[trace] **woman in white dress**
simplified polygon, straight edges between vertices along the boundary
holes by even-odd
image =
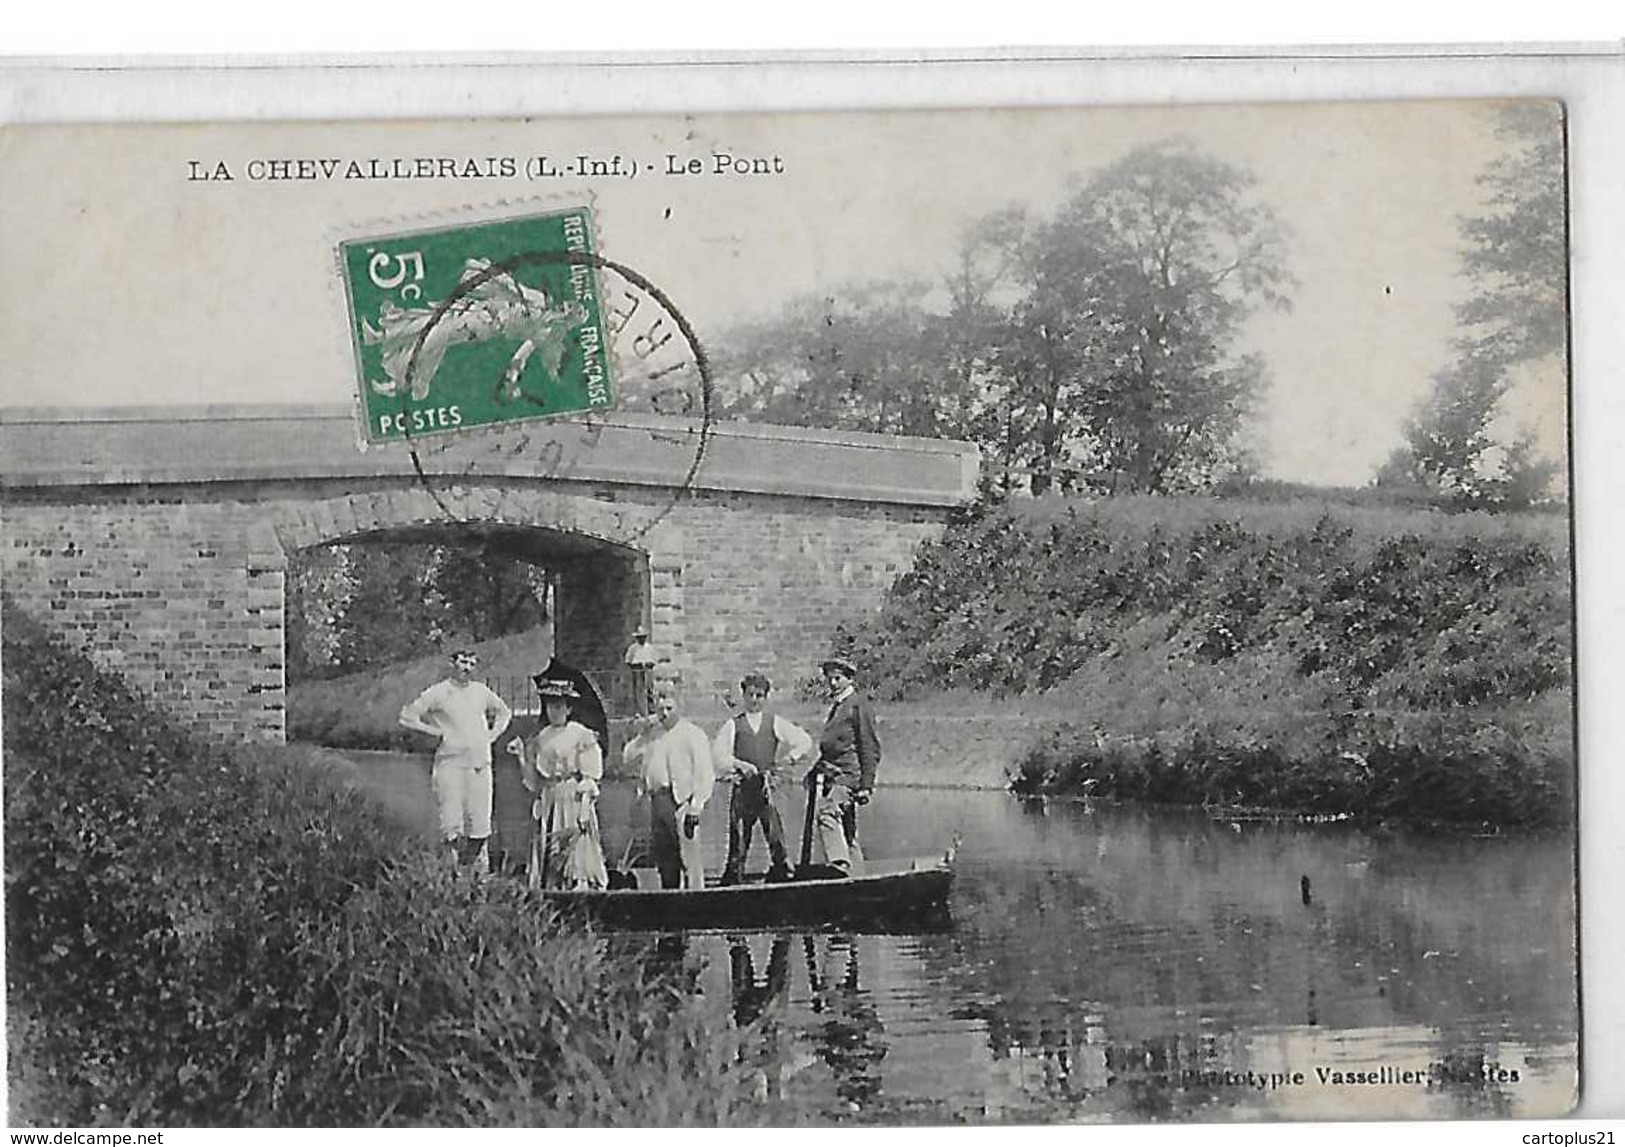
[[[547,721],[528,744],[515,737],[507,749],[519,758],[523,782],[537,797],[532,809],[536,824],[529,876],[531,885],[575,889],[604,889],[609,883],[602,850],[596,806],[603,769],[603,753],[592,730],[570,719],[571,702],[580,696],[571,681],[537,679]]]

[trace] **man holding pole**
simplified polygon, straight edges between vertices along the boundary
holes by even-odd
[[[870,704],[858,696],[855,689],[856,667],[846,658],[832,657],[820,664],[832,704],[819,743],[819,759],[807,776],[814,813],[809,819],[814,828],[827,865],[844,875],[852,874],[857,851],[856,810],[871,799],[881,752]],[[811,833],[803,846],[803,865],[810,860]]]
[[[721,726],[713,742],[719,772],[732,778],[733,788],[730,802],[728,852],[721,884],[730,885],[740,883],[757,822],[761,824],[772,862],[766,879],[773,883],[792,879],[786,851],[781,817],[773,801],[772,774],[776,765],[801,763],[812,757],[813,743],[809,733],[764,707],[772,685],[762,673],[750,673],[739,682],[744,709]]]

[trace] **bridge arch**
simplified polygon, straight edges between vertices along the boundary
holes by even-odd
[[[826,649],[834,619],[877,606],[895,578],[977,488],[975,450],[964,443],[736,424],[700,428],[676,418],[616,414],[591,429],[562,422],[456,440],[409,458],[398,451],[356,451],[352,413],[346,408],[208,407],[108,411],[46,410],[11,411],[0,423],[0,568],[8,595],[53,629],[135,683],[208,738],[281,740],[286,734],[285,586],[288,555],[314,545],[373,536],[438,537],[457,529],[547,558],[561,567],[561,659],[604,680],[613,707],[627,685],[618,664],[639,620],[697,700],[710,701],[746,670],[762,670],[785,686],[808,673]]]
[[[347,496],[293,504],[272,525],[287,556],[320,546],[350,544],[416,544],[477,548],[546,569],[552,590],[552,650],[537,650],[537,671],[544,666],[550,653],[587,674],[612,713],[628,712],[632,698],[620,661],[637,628],[651,624],[651,571],[649,550],[607,533],[620,528],[623,520],[552,499],[551,516],[541,521],[532,516],[541,508],[511,497],[481,518],[457,518],[420,490],[392,490],[368,499],[367,512],[358,520]],[[662,636],[671,641],[673,617],[670,610],[662,612]]]

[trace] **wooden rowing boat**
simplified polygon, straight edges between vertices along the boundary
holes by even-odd
[[[545,889],[539,893],[545,901],[565,911],[583,913],[597,923],[613,927],[655,930],[771,927],[779,925],[826,926],[870,926],[885,930],[938,931],[948,924],[947,902],[953,879],[952,852],[946,856],[867,862],[862,873],[849,877],[768,883],[758,876],[732,886],[711,885],[703,889],[662,889],[653,870],[632,869],[640,887],[602,891]]]

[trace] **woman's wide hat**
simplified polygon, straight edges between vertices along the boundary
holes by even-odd
[[[546,677],[539,674],[532,678],[541,697],[548,698],[579,699],[580,695],[573,683],[567,680]]]

